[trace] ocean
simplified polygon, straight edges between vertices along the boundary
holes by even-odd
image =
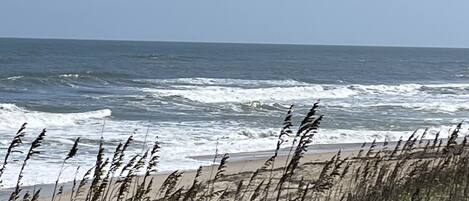
[[[294,127],[314,102],[320,99],[320,113],[325,115],[319,133],[314,139],[315,144],[348,143],[393,140],[408,136],[416,129],[430,128],[426,138],[432,139],[439,130],[444,137],[452,126],[468,117],[469,107],[469,49],[292,45],[109,41],[25,39],[0,39],[0,158],[4,158],[7,146],[24,121],[28,123],[25,142],[29,142],[45,127],[48,131],[41,152],[29,162],[23,185],[53,183],[56,178],[50,176],[51,172],[56,173],[76,137],[82,138],[77,157],[68,163],[62,181],[70,181],[78,164],[83,171],[93,166],[101,134],[107,153],[112,152],[115,146],[133,133],[136,141],[130,152],[139,153],[156,139],[161,142],[162,149],[159,170],[191,169],[211,162],[192,159],[191,156],[214,154],[217,144],[220,153],[228,153],[268,150],[275,148],[278,133],[289,105],[294,103]],[[15,153],[2,179],[5,187],[14,185],[23,154]],[[28,145],[22,145],[19,150],[26,151]]]

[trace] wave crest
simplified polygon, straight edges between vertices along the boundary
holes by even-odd
[[[63,75],[59,75],[58,77],[63,78],[78,78],[81,76],[78,74],[61,74]]]
[[[12,104],[0,104],[0,127],[7,128],[16,128],[23,123],[27,122],[29,127],[54,127],[67,126],[79,124],[82,124],[88,121],[105,118],[111,116],[112,112],[110,109],[105,109],[93,111],[77,113],[50,113],[46,112],[30,111]]]
[[[462,83],[448,84],[415,84],[381,85],[373,85],[353,84],[349,85],[327,84],[313,84],[291,80],[249,80],[227,79],[191,78],[180,78],[174,79],[152,80],[151,82],[155,84],[169,84],[169,86],[137,89],[158,97],[178,97],[203,103],[247,103],[255,101],[285,103],[287,102],[316,99],[373,98],[383,99],[383,96],[422,97],[434,99],[449,98],[447,97],[468,98],[469,84]],[[449,108],[447,112],[458,110]],[[409,107],[421,107],[417,105]],[[448,107],[440,107],[445,110]]]
[[[286,101],[306,99],[329,98],[346,98],[357,93],[346,88],[326,89],[319,85],[314,85],[312,86],[307,86],[303,87],[299,86],[293,87],[282,87],[260,88],[249,89],[237,87],[222,87],[216,86],[194,87],[181,87],[177,89],[155,89],[145,88],[143,91],[152,93],[153,95],[161,97],[173,96],[182,97],[194,101],[205,103],[239,102],[244,103],[254,101],[284,102]]]
[[[256,87],[265,86],[263,87],[270,86],[306,86],[311,84],[309,83],[303,82],[290,79],[286,80],[253,80],[233,79],[225,78],[227,79],[213,78],[176,78],[172,79],[137,79],[132,81],[139,82],[155,84],[183,85],[204,86],[238,86],[253,87],[258,86]]]

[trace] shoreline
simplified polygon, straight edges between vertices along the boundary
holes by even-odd
[[[226,174],[233,175],[245,173],[251,173],[263,165],[266,160],[273,155],[274,150],[263,150],[265,151],[249,152],[229,153],[230,158],[228,160]],[[303,163],[308,162],[321,162],[329,159],[341,149],[343,155],[354,153],[359,150],[363,143],[344,143],[342,144],[314,144],[310,145],[302,161]],[[31,192],[40,188],[41,190],[41,196],[40,201],[45,201],[50,200],[53,190],[55,184],[39,184],[32,186],[23,186],[23,193],[27,191]],[[184,173],[180,185],[188,186],[192,182],[196,172],[196,169],[188,169],[184,170],[177,170]],[[275,165],[275,168],[282,167],[290,150],[290,146],[279,150],[279,155],[276,161],[283,161]],[[218,154],[216,163],[212,165],[203,166],[203,173],[202,180],[210,178],[208,173],[218,166],[218,163],[223,154]],[[164,171],[152,175],[157,185],[162,183],[172,171]],[[68,198],[72,187],[72,181],[68,182],[59,183],[59,186],[63,185],[63,199]],[[9,188],[0,190],[0,200],[7,200],[13,188]],[[213,160],[214,155],[201,155],[189,157],[196,160],[211,161]],[[383,142],[376,142],[377,146],[382,146]],[[388,146],[392,146],[397,142],[389,142]],[[372,142],[367,142],[368,144]]]

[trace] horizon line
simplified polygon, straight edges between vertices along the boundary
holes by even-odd
[[[90,38],[64,38],[42,37],[20,37],[0,36],[0,39],[18,39],[41,40],[65,40],[88,41],[105,41],[128,42],[151,42],[184,43],[197,43],[220,44],[233,44],[256,45],[281,45],[304,46],[338,46],[361,47],[374,47],[397,48],[422,48],[455,49],[469,49],[469,47],[443,46],[420,46],[402,45],[398,45],[392,46],[394,45],[374,44],[332,44],[298,43],[286,43],[264,42],[241,42],[219,41],[188,41],[166,40],[151,40],[129,39],[112,39]]]

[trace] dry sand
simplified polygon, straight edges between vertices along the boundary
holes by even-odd
[[[251,152],[230,154],[226,170],[227,180],[232,180],[231,184],[242,179],[247,180],[255,170],[262,166],[266,160],[272,155],[273,151],[263,151],[261,152]],[[315,166],[314,164],[326,161],[336,154],[339,149],[342,150],[343,158],[354,153],[359,149],[361,144],[330,144],[328,145],[312,145],[307,153],[302,160],[302,163],[309,164],[307,174],[313,174],[320,171],[320,166]],[[196,171],[194,170],[185,170],[177,187],[191,187]],[[47,184],[49,185],[37,185],[34,188],[41,188],[41,197],[40,201],[50,201],[50,196],[52,193],[53,185]],[[282,149],[275,163],[275,168],[284,167],[289,149]],[[202,168],[202,174],[199,180],[208,180],[212,172],[216,172],[217,165],[207,166]],[[159,187],[171,172],[169,172],[154,174],[154,185]],[[64,192],[61,201],[68,201],[70,196],[71,182],[62,184],[64,187]],[[213,156],[198,156],[192,158],[199,160],[213,160]],[[0,193],[0,200],[7,199],[8,189]],[[31,193],[34,187],[25,187],[24,192],[29,190]]]

